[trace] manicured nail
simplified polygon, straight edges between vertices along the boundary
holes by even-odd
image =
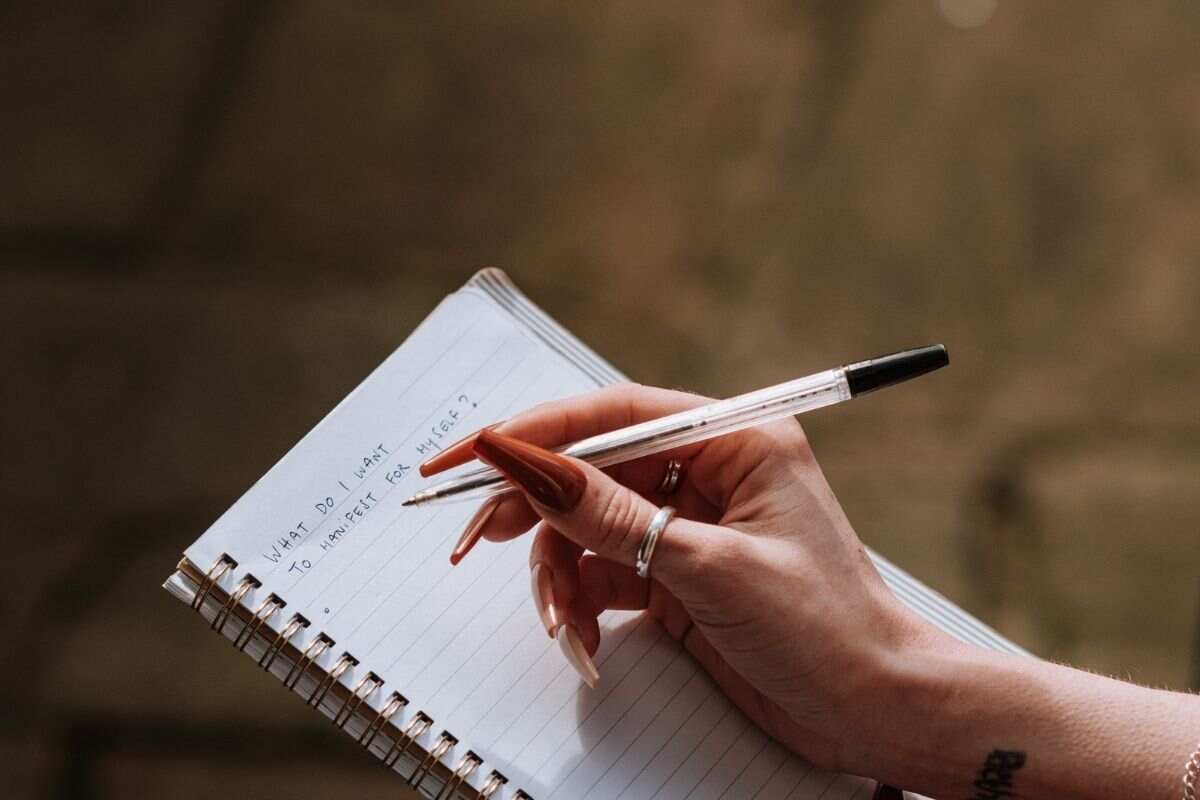
[[[904,800],[904,796],[902,791],[892,786],[885,784],[878,784],[871,800]]]
[[[497,496],[486,501],[476,512],[466,526],[448,559],[452,565],[457,565],[475,545],[481,536],[485,524],[491,518],[503,497]]]
[[[537,611],[550,638],[554,638],[557,629],[562,621],[553,596],[553,573],[545,563],[539,561],[531,568],[531,591]]]
[[[480,431],[474,431],[448,446],[422,463],[418,467],[419,474],[423,477],[428,477],[453,467],[458,466],[474,459],[476,455],[471,451],[474,440],[478,435]],[[503,423],[497,422],[485,427],[485,429],[493,428]]]
[[[474,438],[473,451],[476,456],[501,472],[504,476],[538,503],[560,513],[569,511],[577,505],[586,487],[586,477],[582,470],[567,458],[513,438],[485,429]]]
[[[577,630],[573,624],[567,623],[558,628],[556,639],[564,656],[580,677],[590,688],[595,688],[599,680],[599,674],[591,658],[587,652]]]

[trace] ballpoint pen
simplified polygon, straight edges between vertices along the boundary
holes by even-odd
[[[841,366],[702,406],[601,434],[558,448],[556,452],[604,467],[701,441],[848,400],[859,395],[921,375],[948,365],[949,359],[945,346],[938,344],[898,352]],[[418,492],[402,503],[408,506],[481,499],[515,490],[499,472],[489,467],[481,467]]]

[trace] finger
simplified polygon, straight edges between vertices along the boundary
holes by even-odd
[[[593,555],[586,555],[579,562],[580,585],[582,590],[598,613],[606,609],[623,610],[644,610],[649,607],[651,583],[650,579],[638,576],[634,568]]]
[[[535,511],[554,528],[579,545],[618,564],[634,565],[639,545],[657,509],[647,500],[587,463],[561,456],[495,432],[485,431],[476,439],[475,452],[525,493]],[[714,546],[715,537],[728,537],[731,533],[722,528],[677,517],[666,526],[654,553],[653,574],[669,589],[686,582],[698,551]]]
[[[581,596],[586,596],[596,618],[605,610],[644,610],[657,620],[672,638],[681,640],[693,623],[682,603],[657,581],[638,576],[634,568],[623,565],[589,554],[580,559],[579,566]],[[599,642],[599,630],[597,626],[597,646]]]
[[[502,496],[501,504],[482,530],[481,537],[493,542],[504,542],[526,533],[536,525],[540,518],[528,503],[526,499],[518,493],[510,493]]]
[[[582,548],[548,525],[544,523],[537,528],[530,550],[529,561],[531,572],[537,572],[542,577],[534,579],[534,603],[542,601],[542,605],[552,605],[561,609],[572,604],[577,597],[580,582],[579,565]],[[549,634],[553,637],[553,628],[547,624]],[[539,592],[539,580],[544,588]]]
[[[505,541],[521,534],[530,529],[539,518],[522,495],[510,493],[491,498],[481,505],[466,524],[450,554],[449,559],[452,565],[457,565],[473,549],[480,539],[486,538],[492,541]]]
[[[710,398],[684,392],[632,384],[616,384],[596,391],[538,405],[506,421],[492,426],[492,430],[547,448],[553,448],[598,434],[697,407],[714,401]],[[477,436],[476,431],[422,464],[418,471],[426,477],[474,459],[472,448]],[[674,448],[670,453],[675,458],[689,457],[703,447],[703,443]]]
[[[479,431],[475,430],[463,437],[419,465],[418,470],[420,475],[427,477],[471,461],[475,458],[471,450],[472,442]],[[492,429],[502,426],[505,422],[498,422],[484,427]]]

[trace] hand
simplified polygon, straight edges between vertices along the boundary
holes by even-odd
[[[599,645],[598,615],[605,609],[645,609],[697,659],[735,703],[768,734],[821,767],[870,776],[935,796],[983,798],[1178,798],[1184,762],[1200,737],[1200,697],[1140,687],[1027,657],[1006,655],[961,644],[914,616],[885,588],[824,478],[797,422],[779,422],[601,470],[544,449],[710,402],[686,393],[623,385],[538,407],[454,446],[421,467],[425,475],[480,457],[505,473],[523,492],[486,505],[468,527],[451,560],[460,559],[481,537],[499,541],[519,536],[542,519],[529,554],[534,595],[547,630],[587,681],[597,679],[590,658]],[[649,580],[639,578],[632,567],[640,540],[656,508],[666,502],[679,509],[658,543]],[[655,493],[671,458],[684,463],[687,475],[670,498]]]
[[[712,401],[696,395],[622,384],[583,396],[542,405],[444,452],[421,469],[428,475],[477,456],[501,470],[524,491],[490,506],[471,523],[454,561],[481,537],[499,542],[524,533],[542,518],[530,554],[534,595],[549,634],[558,638],[570,660],[590,684],[597,678],[590,657],[599,645],[598,615],[606,609],[645,609],[685,646],[735,703],[766,732],[820,766],[841,769],[861,767],[857,752],[875,709],[870,698],[889,661],[932,633],[898,603],[880,579],[824,478],[798,422],[790,419],[600,470],[542,450]],[[657,507],[668,502],[678,510],[658,543],[649,580],[638,577],[633,566],[638,545]],[[686,475],[670,498],[654,494],[670,459],[682,461]]]

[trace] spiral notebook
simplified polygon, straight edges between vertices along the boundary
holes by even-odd
[[[595,691],[582,684],[543,630],[529,595],[527,536],[502,545],[488,544],[452,569],[447,556],[475,505],[400,508],[420,482],[414,466],[464,434],[547,399],[579,393],[623,379],[622,375],[534,305],[499,270],[483,270],[440,304],[396,351],[321,421],[190,547],[164,586],[224,637],[425,796],[440,798],[782,798],[840,800],[870,797],[871,781],[816,771],[768,738],[735,709],[685,652],[647,616],[636,612],[607,611],[601,618],[602,643],[595,660],[603,678]],[[873,556],[890,588],[915,610],[962,640],[1016,653],[1021,650],[881,558]]]

